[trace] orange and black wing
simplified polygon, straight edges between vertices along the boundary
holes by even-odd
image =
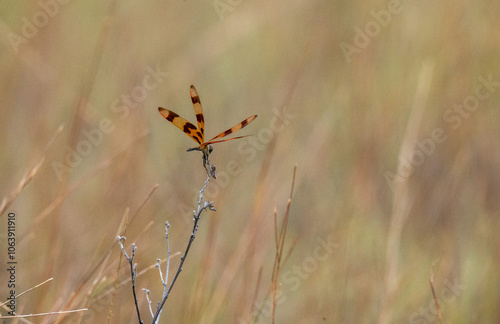
[[[191,138],[198,143],[201,144],[203,143],[203,133],[194,125],[178,115],[174,112],[165,108],[159,107],[158,110],[162,116],[180,129]],[[201,110],[201,104],[200,107]]]
[[[254,115],[250,117],[249,117],[231,128],[223,132],[210,140],[203,144],[210,144],[227,141],[244,137],[246,137],[247,136],[242,136],[224,140],[214,141],[215,140],[221,138],[222,138],[236,132],[243,128],[253,121],[257,116],[258,115]]]
[[[198,126],[198,130],[201,135],[201,142],[200,144],[204,142],[204,117],[200,99],[194,85],[191,85],[190,90],[191,101],[192,101],[195,113]]]

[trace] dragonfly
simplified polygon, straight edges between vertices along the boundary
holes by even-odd
[[[205,142],[204,137],[204,118],[203,111],[199,96],[194,85],[190,85],[190,95],[193,105],[197,122],[197,126],[191,123],[171,110],[160,107],[158,109],[161,115],[181,130],[198,144],[198,146],[187,149],[187,151],[203,151],[203,160],[205,168],[208,161],[208,157],[213,149],[211,144],[214,144],[243,138],[252,135],[239,136],[227,139],[221,139],[240,130],[245,127],[258,117],[255,115],[249,117],[209,140]]]

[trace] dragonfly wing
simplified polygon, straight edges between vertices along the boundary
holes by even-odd
[[[191,138],[198,143],[201,144],[203,143],[203,135],[196,126],[189,122],[185,119],[181,117],[173,111],[160,107],[158,109],[162,116],[173,124],[180,129]]]
[[[254,120],[258,116],[256,115],[252,115],[254,116],[249,117],[231,128],[227,130],[216,136],[206,143],[216,143],[212,141],[216,140],[214,139],[222,138],[238,131],[246,126]],[[215,141],[218,142],[220,141]]]
[[[228,139],[217,140],[215,141],[210,141],[206,143],[204,143],[204,145],[215,144],[217,143],[229,141],[237,139],[244,138],[252,135],[243,135],[245,136],[240,136]]]
[[[203,143],[204,139],[204,117],[201,103],[197,92],[194,86],[195,85],[191,85],[190,90],[191,101],[192,101],[197,121],[199,133],[201,134],[201,143]]]

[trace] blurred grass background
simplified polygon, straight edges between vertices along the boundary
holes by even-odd
[[[51,277],[55,280],[17,299],[19,315],[88,307],[86,313],[30,319],[34,323],[105,323],[112,307],[111,323],[135,323],[136,316],[129,282],[116,288],[114,300],[105,292],[114,287],[120,255],[115,236],[128,207],[136,216],[128,227],[126,245],[137,243],[136,260],[139,272],[166,255],[164,223],[169,220],[171,251],[184,251],[192,224],[192,211],[205,178],[200,154],[184,152],[193,142],[160,116],[156,107],[163,106],[194,122],[188,86],[196,85],[204,110],[208,139],[254,113],[260,117],[241,132],[254,137],[215,146],[211,161],[218,167],[219,178],[209,184],[206,198],[214,201],[217,211],[204,214],[192,249],[161,318],[164,323],[251,323],[253,304],[262,311],[256,322],[270,323],[269,303],[266,298],[274,256],[273,207],[282,217],[289,195],[293,166],[299,165],[288,230],[288,246],[298,240],[282,269],[282,293],[275,317],[277,323],[436,323],[437,319],[429,283],[431,271],[445,323],[496,323],[500,321],[499,238],[500,149],[498,145],[500,92],[494,85],[470,112],[453,108],[476,97],[481,78],[500,80],[499,42],[500,8],[496,2],[296,1],[152,1],[145,4],[130,2],[35,1],[21,2],[0,1],[0,75],[1,197],[9,197],[61,124],[65,127],[44,156],[44,162],[0,217],[1,267],[6,266],[6,213],[16,212],[18,293]],[[143,318],[149,320],[143,288],[150,289],[154,306],[162,289],[156,269],[141,275],[137,281]],[[404,169],[405,154],[424,156],[401,181],[388,182],[388,175]],[[67,153],[79,147],[86,155],[61,175],[54,170],[57,163],[66,164]],[[426,155],[413,144],[427,142],[439,128],[447,138]],[[95,134],[104,121],[107,132],[93,138],[97,144],[85,147],[86,134]],[[122,258],[118,281],[129,279],[128,266]],[[349,55],[341,49],[365,42]],[[0,271],[0,283],[6,282],[8,271]],[[368,31],[371,36],[359,36],[358,30]],[[1,295],[6,298],[6,284],[2,284]],[[160,186],[146,199],[156,183]],[[174,256],[172,267],[180,260]]]

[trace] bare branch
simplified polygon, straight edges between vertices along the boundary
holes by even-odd
[[[131,256],[128,255],[123,245],[123,240],[124,242],[126,238],[123,236],[118,236],[119,245],[120,245],[122,252],[128,260],[130,267],[132,286],[132,288],[136,310],[138,317],[139,323],[142,324],[143,322],[141,318],[136,291],[136,286],[137,268],[137,264],[134,264],[133,261],[135,255],[136,247],[135,243],[132,243],[132,249]]]

